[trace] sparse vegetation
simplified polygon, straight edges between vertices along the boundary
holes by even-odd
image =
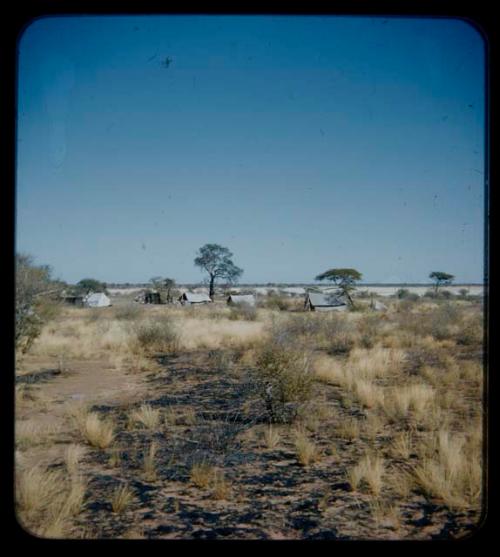
[[[132,423],[139,423],[144,427],[148,429],[153,429],[157,428],[160,423],[161,419],[161,410],[152,408],[150,404],[142,404],[138,409],[133,411],[130,415],[130,419]]]
[[[139,533],[143,514],[150,513],[165,531],[184,538],[192,535],[178,518],[193,513],[193,529],[202,531],[195,518],[211,512],[228,532],[240,532],[236,524],[252,524],[262,537],[310,537],[321,531],[356,532],[365,537],[420,538],[419,507],[427,504],[427,516],[437,536],[446,523],[461,533],[478,519],[482,498],[482,446],[483,332],[482,306],[471,295],[448,299],[404,296],[386,299],[387,310],[379,313],[367,307],[362,311],[339,313],[304,313],[295,299],[276,293],[284,309],[260,307],[247,317],[239,308],[229,309],[224,302],[201,308],[115,305],[107,314],[96,312],[96,318],[69,306],[43,329],[20,366],[52,361],[56,379],[32,380],[29,372],[16,386],[16,500],[20,521],[39,536],[55,538],[106,537],[162,537],[148,519]],[[297,505],[304,505],[304,516],[321,525],[308,531],[294,528]],[[83,373],[94,366],[97,371],[84,396],[80,397]],[[251,516],[247,505],[255,500],[274,502]],[[72,388],[51,390],[51,385],[68,385],[77,380]],[[32,468],[37,455],[44,455],[44,464]],[[279,495],[286,485],[288,507]]]
[[[111,506],[114,513],[119,514],[123,513],[127,509],[134,499],[134,492],[126,485],[121,485],[116,487],[112,494],[111,501]]]
[[[113,424],[108,420],[102,419],[97,412],[89,412],[82,421],[81,426],[81,431],[84,438],[91,446],[102,449],[107,448],[112,442],[114,438],[114,433]]]

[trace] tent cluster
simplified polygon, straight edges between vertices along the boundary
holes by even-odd
[[[109,297],[105,294],[101,292],[97,293],[90,292],[85,295],[68,295],[64,296],[65,302],[70,304],[82,307],[107,307],[112,305]]]

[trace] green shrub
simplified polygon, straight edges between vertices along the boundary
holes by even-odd
[[[299,410],[310,398],[313,381],[313,377],[310,367],[310,358],[304,351],[288,349],[273,343],[268,343],[262,347],[256,361],[256,375],[258,386],[258,391],[265,404],[268,421],[275,423],[287,423],[293,421],[297,416]]]

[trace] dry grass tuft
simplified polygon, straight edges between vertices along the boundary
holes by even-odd
[[[384,462],[382,458],[378,456],[366,455],[358,462],[358,464],[347,473],[347,478],[353,490],[357,490],[363,481],[371,491],[376,496],[380,495],[383,486]]]
[[[20,515],[21,520],[35,533],[44,537],[55,538],[63,537],[69,524],[70,518],[76,515],[82,510],[86,489],[86,484],[82,477],[75,474],[71,476],[70,481],[59,471],[51,471],[35,465],[32,469],[17,471],[16,476],[16,502]]]
[[[75,476],[78,471],[78,467],[81,460],[86,451],[85,446],[72,444],[67,447],[64,454],[64,461],[68,472],[71,476]]]
[[[89,412],[81,425],[81,432],[85,439],[91,446],[102,449],[107,448],[112,442],[114,438],[114,431],[112,422],[108,420],[104,420],[95,412]]]
[[[40,423],[39,421],[31,420],[16,421],[15,431],[16,445],[24,448],[41,444],[49,443],[60,431],[61,429],[60,425],[55,423]]]
[[[139,409],[132,411],[130,415],[130,421],[133,423],[138,423],[142,424],[145,428],[150,429],[154,429],[158,427],[160,423],[161,419],[161,413],[160,409],[154,409],[148,404],[142,404]]]
[[[191,482],[198,488],[205,488],[209,486],[212,481],[214,474],[215,470],[213,466],[206,462],[200,462],[198,463],[194,463],[191,468],[190,475]]]
[[[225,500],[229,499],[231,495],[232,489],[231,483],[226,479],[223,471],[217,470],[213,473],[212,482],[212,488],[213,486],[212,497],[216,500]]]
[[[408,385],[398,386],[391,389],[383,404],[383,410],[389,418],[395,421],[411,417],[418,421],[424,418],[428,411],[435,396],[435,389],[428,385],[424,384],[412,384]]]
[[[313,463],[319,460],[320,456],[319,452],[315,444],[309,439],[304,431],[298,430],[295,434],[295,446],[298,462],[303,466],[308,466]]]
[[[156,457],[157,445],[153,440],[149,446],[149,450],[144,456],[143,463],[143,467],[144,475],[145,479],[149,481],[153,481],[157,478],[156,463]]]
[[[401,458],[405,460],[409,459],[412,452],[413,443],[412,436],[410,432],[405,431],[398,434],[395,438],[393,442],[391,447],[392,453],[396,458]]]
[[[16,471],[16,501],[19,509],[28,515],[44,509],[51,505],[60,492],[63,479],[62,474],[58,471],[49,471],[39,466],[26,470]]]
[[[414,477],[417,484],[427,495],[439,499],[450,508],[462,508],[475,507],[480,503],[481,495],[481,482],[482,476],[481,453],[471,445],[467,446],[465,435],[451,435],[449,431],[441,430],[431,440],[428,449],[428,456],[423,456],[421,462],[414,470]]]
[[[119,514],[123,513],[129,505],[134,501],[135,495],[133,491],[126,485],[122,485],[115,488],[111,498],[111,503],[112,509],[114,513]]]
[[[281,440],[281,436],[278,430],[274,427],[270,425],[270,426],[265,429],[263,435],[265,443],[268,449],[275,449],[279,444]]]
[[[339,422],[335,429],[335,433],[341,438],[351,441],[360,438],[360,424],[358,419],[354,418],[348,418]]]

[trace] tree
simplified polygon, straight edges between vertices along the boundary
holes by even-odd
[[[350,303],[354,305],[350,293],[355,287],[355,282],[362,279],[362,274],[357,270],[349,268],[333,268],[335,269],[330,269],[316,276],[314,280],[328,280],[336,284],[345,296],[349,299]]]
[[[429,278],[435,282],[435,292],[437,295],[439,286],[446,285],[450,285],[455,277],[453,275],[443,272],[438,272],[437,271],[429,273]]]
[[[209,296],[213,299],[216,279],[224,279],[230,284],[235,283],[242,274],[243,270],[235,265],[232,260],[233,255],[229,249],[216,244],[207,244],[198,250],[198,256],[194,259],[194,264],[207,272],[209,276]]]
[[[163,282],[163,285],[166,291],[166,297],[167,303],[171,303],[173,301],[172,296],[172,292],[176,287],[176,282],[174,279],[166,277]]]
[[[106,283],[98,281],[98,280],[90,278],[84,278],[78,282],[76,286],[78,291],[83,292],[86,294],[90,292],[102,292],[107,293],[107,287]]]
[[[33,256],[26,254],[16,254],[15,261],[15,347],[24,353],[28,350],[41,331],[43,324],[53,315],[57,305],[55,301],[64,288],[64,283],[52,279],[50,266],[45,265],[35,266]]]
[[[176,286],[176,282],[173,278],[154,277],[149,280],[152,284],[154,289],[159,293],[161,298],[162,298],[164,294],[167,303],[171,303],[173,301],[172,292]]]

